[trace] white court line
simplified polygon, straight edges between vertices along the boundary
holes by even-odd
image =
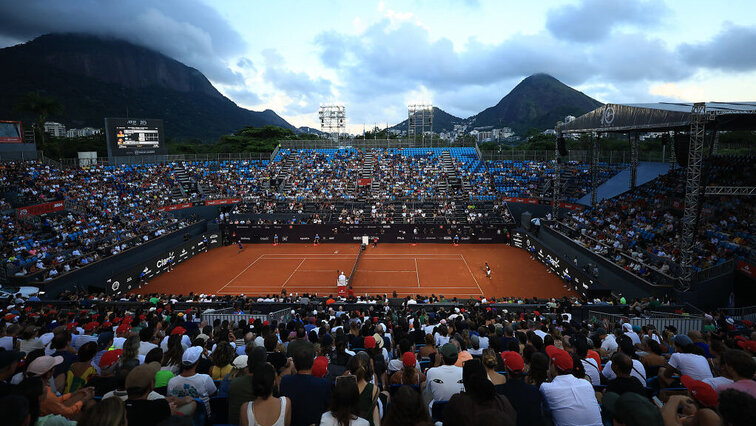
[[[297,271],[301,265],[305,262],[306,259],[302,259],[302,260],[299,264],[283,284],[281,289],[285,288],[285,287],[288,282],[293,276]]]
[[[415,270],[369,270],[359,269],[358,267],[357,271],[362,272],[371,272],[380,273],[384,272],[401,273],[408,273],[415,272]]]
[[[482,289],[480,287],[476,279],[469,266],[469,265],[466,260],[462,254],[460,254],[460,256],[464,262],[467,267],[467,268],[474,280],[476,285],[477,286],[481,296],[482,295],[483,295]]]
[[[216,291],[219,292],[224,288],[226,287],[237,278],[241,275],[247,270],[264,256],[265,255],[260,255],[256,260],[251,263],[237,275],[233,278],[225,285]]]
[[[415,267],[415,271],[417,279],[418,288],[420,288],[419,273],[418,265],[417,263],[417,259],[415,256],[414,261]]]

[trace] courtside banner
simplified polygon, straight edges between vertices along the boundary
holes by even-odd
[[[747,262],[743,261],[739,261],[738,260],[737,265],[738,270],[742,272],[749,277],[753,279],[756,279],[756,271],[754,266]]]
[[[166,206],[161,207],[156,210],[160,211],[173,211],[181,209],[189,208],[193,207],[193,203],[180,203],[182,204],[178,204]]]
[[[147,284],[149,280],[171,269],[176,265],[210,249],[221,246],[220,232],[208,232],[196,238],[180,245],[162,254],[119,273],[106,280],[106,292],[110,295],[118,295]]]
[[[503,197],[501,201],[507,202],[529,204],[538,204],[551,205],[553,201],[546,199],[523,198],[515,197]],[[558,207],[564,208],[570,210],[582,210],[584,207],[581,205],[573,203],[560,202]]]
[[[17,217],[36,216],[40,215],[59,211],[64,210],[65,206],[65,202],[63,200],[51,202],[18,208],[16,212]]]
[[[209,200],[205,202],[205,205],[210,206],[215,205],[219,205],[232,204],[241,202],[241,199],[237,198],[230,198],[232,199],[227,199]]]

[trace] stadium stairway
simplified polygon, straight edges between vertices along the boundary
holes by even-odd
[[[597,194],[597,201],[611,198],[630,190],[630,167],[627,167],[598,187]],[[668,172],[670,168],[670,163],[652,162],[640,162],[637,171],[637,178],[636,185],[639,186],[648,182]],[[590,205],[591,196],[590,192],[577,202],[584,205]]]

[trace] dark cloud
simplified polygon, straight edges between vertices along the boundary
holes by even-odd
[[[756,27],[729,26],[729,25],[707,42],[692,44],[683,44],[678,47],[678,51],[687,63],[697,66],[728,71],[750,71],[756,69]]]
[[[261,104],[263,101],[257,94],[247,89],[246,87],[241,86],[239,87],[235,87],[224,90],[225,94],[231,99],[238,104],[243,106],[250,107]]]
[[[594,0],[584,0],[580,3],[575,5],[569,5],[550,10],[547,15],[546,27],[557,38],[581,42],[599,41],[609,36],[616,25],[628,24],[643,27],[659,23],[661,19],[668,12],[666,7],[661,1]]]
[[[228,68],[225,59],[244,51],[245,45],[243,40],[216,11],[199,0],[136,0],[122,1],[81,0],[73,1],[38,0],[34,1],[14,1],[0,2],[0,37],[25,40],[47,33],[74,32],[115,37],[151,48],[198,69],[208,76],[211,80],[226,84],[238,84],[242,77]]]

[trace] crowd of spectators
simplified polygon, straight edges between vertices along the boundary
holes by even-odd
[[[651,268],[663,273],[675,275],[679,271],[680,253],[678,249],[683,225],[682,221],[685,195],[685,169],[675,168],[666,174],[623,194],[610,199],[604,199],[594,207],[572,212],[564,222],[566,226],[579,231],[578,241],[586,247],[612,260],[624,268],[642,276],[648,276]],[[727,196],[708,196],[701,199],[702,206],[696,243],[694,250],[694,269],[700,270],[721,264],[731,259],[752,257],[756,239],[756,201],[751,197]],[[705,184],[731,186],[753,184],[756,178],[756,166],[748,158],[714,157],[705,164]]]
[[[60,169],[34,162],[1,163],[0,175],[5,187],[16,191],[16,201],[22,205],[65,199],[66,211],[37,218],[18,217],[12,209],[1,212],[0,253],[7,274],[20,276],[42,273],[42,279],[51,279],[159,236],[170,230],[179,229],[187,225],[187,221],[177,220],[168,214],[158,211],[159,207],[176,202],[169,197],[167,189],[174,185],[170,164],[153,165],[101,166],[73,169]]]
[[[576,319],[572,310],[586,303],[623,304],[625,300],[586,301],[573,298],[555,299],[515,311],[516,298],[508,306],[482,299],[443,305],[434,297],[406,298],[400,305],[379,297],[346,306],[343,299],[285,295],[260,297],[192,295],[130,295],[114,301],[100,295],[66,294],[54,306],[17,300],[0,310],[0,408],[7,425],[81,424],[86,425],[228,424],[335,425],[483,425],[592,425],[615,424],[638,425],[748,425],[756,423],[756,332],[751,322],[731,318],[720,312],[706,313],[702,328],[682,332],[673,327],[633,326],[626,319]],[[291,311],[281,321],[264,319],[224,320],[210,316],[219,300],[241,312],[266,301],[290,303]],[[661,302],[652,298],[623,305],[627,313],[660,306]]]

